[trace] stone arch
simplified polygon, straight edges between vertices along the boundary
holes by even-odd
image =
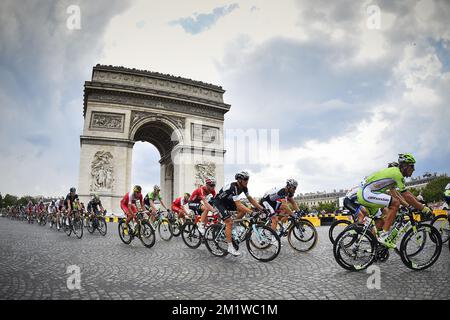
[[[130,129],[129,138],[130,140],[135,141],[136,141],[135,137],[138,130],[147,124],[152,123],[160,123],[164,124],[172,130],[172,133],[175,133],[176,137],[175,137],[178,142],[177,144],[183,144],[184,139],[184,135],[183,133],[177,125],[169,118],[162,116],[148,116],[139,120],[135,123],[134,123]]]
[[[149,71],[98,65],[93,68],[91,81],[86,81],[84,87],[84,103],[83,114],[85,119],[83,133],[80,137],[80,166],[78,190],[81,200],[87,201],[93,185],[99,190],[105,208],[115,213],[121,214],[120,200],[126,192],[130,190],[131,182],[132,149],[136,141],[145,141],[153,144],[160,153],[161,179],[160,183],[164,200],[168,206],[174,197],[193,190],[199,169],[214,162],[218,185],[223,184],[223,126],[224,116],[231,106],[223,102],[224,91],[221,87],[189,79]],[[97,164],[99,155],[108,154],[108,161]],[[106,179],[98,173],[106,170],[110,177]],[[172,161],[175,157],[180,161]],[[97,169],[94,173],[92,168]]]
[[[173,159],[171,158],[174,147],[179,144],[182,144],[184,138],[182,133],[176,125],[168,119],[164,117],[158,117],[150,116],[142,119],[136,123],[134,125],[130,130],[129,139],[135,142],[140,141],[147,142],[153,144],[160,153],[160,181],[158,184],[161,186],[163,199],[166,204],[170,203],[172,199],[176,196],[174,193],[174,166]]]

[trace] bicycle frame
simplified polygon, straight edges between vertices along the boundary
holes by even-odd
[[[400,208],[397,214],[393,224],[398,226],[398,232],[393,241],[397,244],[399,239],[408,231],[412,228],[416,233],[417,229],[418,222],[414,219],[412,210],[405,208]],[[364,224],[363,234],[364,236],[369,228],[375,230],[375,236],[379,236],[379,232],[375,225],[375,217],[368,217],[369,221]],[[362,236],[357,243],[358,247],[363,238]],[[405,217],[410,218],[405,222]]]

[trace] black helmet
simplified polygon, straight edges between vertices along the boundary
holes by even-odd
[[[71,187],[70,190],[70,192],[74,192],[72,193],[76,192],[76,188],[75,187]]]

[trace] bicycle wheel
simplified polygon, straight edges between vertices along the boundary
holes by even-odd
[[[436,228],[429,224],[419,224],[414,232],[412,228],[406,232],[401,242],[399,252],[403,263],[409,268],[413,270],[423,270],[429,268],[436,262],[440,255],[442,248],[442,241],[440,233]],[[418,247],[423,249],[418,251]]]
[[[226,256],[228,253],[228,245],[226,241],[225,232],[225,228],[219,224],[215,224],[208,227],[205,232],[205,245],[208,251],[215,256],[222,257]]]
[[[68,235],[66,236],[70,236],[72,232],[72,228],[69,221],[69,225],[67,225],[67,222],[70,220],[66,217],[64,217],[63,220],[63,226],[64,232]]]
[[[142,243],[145,247],[150,248],[154,246],[156,238],[155,233],[153,229],[150,224],[146,221],[142,221],[140,226],[139,229],[139,237]]]
[[[119,236],[122,242],[128,245],[129,244],[131,243],[133,237],[131,234],[130,229],[132,229],[128,226],[125,230],[126,221],[123,219],[121,219],[118,224],[118,228]]]
[[[172,233],[174,237],[176,237],[180,236],[181,232],[181,227],[182,225],[180,223],[178,219],[176,220],[172,223]]]
[[[348,227],[336,237],[333,247],[333,254],[337,263],[344,269],[352,271],[357,271],[365,269],[371,265],[375,260],[377,241],[376,239],[369,231],[358,225],[353,224]]]
[[[99,233],[103,236],[105,236],[107,232],[107,224],[104,218],[103,217],[99,217],[101,218],[98,218],[98,227]]]
[[[347,226],[351,224],[351,222],[347,220],[337,220],[333,222],[329,229],[329,239],[333,245],[336,238]]]
[[[288,235],[288,242],[293,249],[300,252],[306,252],[312,249],[316,244],[318,240],[318,234],[316,229],[310,221],[301,219],[296,221],[293,227],[289,230]]]
[[[44,214],[41,218],[41,226],[44,226],[48,223],[47,222],[48,217]]]
[[[190,221],[187,221],[182,227],[181,234],[184,242],[189,248],[194,249],[198,248],[201,244],[201,242],[202,238],[200,233],[196,224]]]
[[[280,238],[276,232],[268,226],[262,225],[258,225],[250,230],[246,240],[246,245],[249,252],[251,256],[258,260],[262,262],[267,262],[271,261],[277,257],[281,249],[281,243]],[[272,238],[276,238],[276,244],[272,243]]]
[[[172,226],[168,219],[164,218],[165,219],[162,219],[158,225],[158,232],[160,236],[164,241],[168,241],[173,237]]]
[[[82,218],[78,217],[75,217],[72,223],[73,227],[73,231],[78,239],[81,239],[83,235],[83,231],[84,227]]]
[[[443,244],[449,241],[450,233],[450,226],[449,217],[446,215],[439,215],[435,217],[434,217],[430,224],[432,225],[438,230],[441,235],[442,241]]]
[[[93,234],[95,230],[93,223],[93,220],[89,218],[88,218],[86,222],[86,227],[89,233]]]

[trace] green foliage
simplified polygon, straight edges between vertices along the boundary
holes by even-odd
[[[4,208],[10,206],[15,206],[19,205],[26,206],[30,200],[34,203],[37,203],[38,199],[38,197],[26,196],[19,198],[18,197],[13,195],[7,194],[3,197],[0,193],[0,207]]]
[[[324,210],[325,211],[328,213],[332,213],[336,211],[338,208],[338,203],[336,202],[329,203],[325,203],[319,202],[318,207],[317,205],[317,210],[320,212]]]
[[[4,207],[13,206],[17,204],[17,200],[18,200],[17,196],[9,195],[11,194],[6,194],[4,198],[3,199],[3,203]]]
[[[422,194],[426,203],[429,203],[444,200],[444,189],[447,184],[450,183],[450,177],[440,177],[428,183],[426,187],[423,189]]]
[[[306,210],[308,213],[310,210],[310,208],[305,204],[297,202],[297,204],[300,210]]]
[[[19,199],[18,198],[17,204],[20,205],[26,206],[30,200],[34,203],[37,203],[36,198],[34,198],[30,196],[24,196]]]
[[[410,191],[413,195],[417,197],[420,193],[420,190],[412,187],[413,188],[409,188],[408,191]]]

